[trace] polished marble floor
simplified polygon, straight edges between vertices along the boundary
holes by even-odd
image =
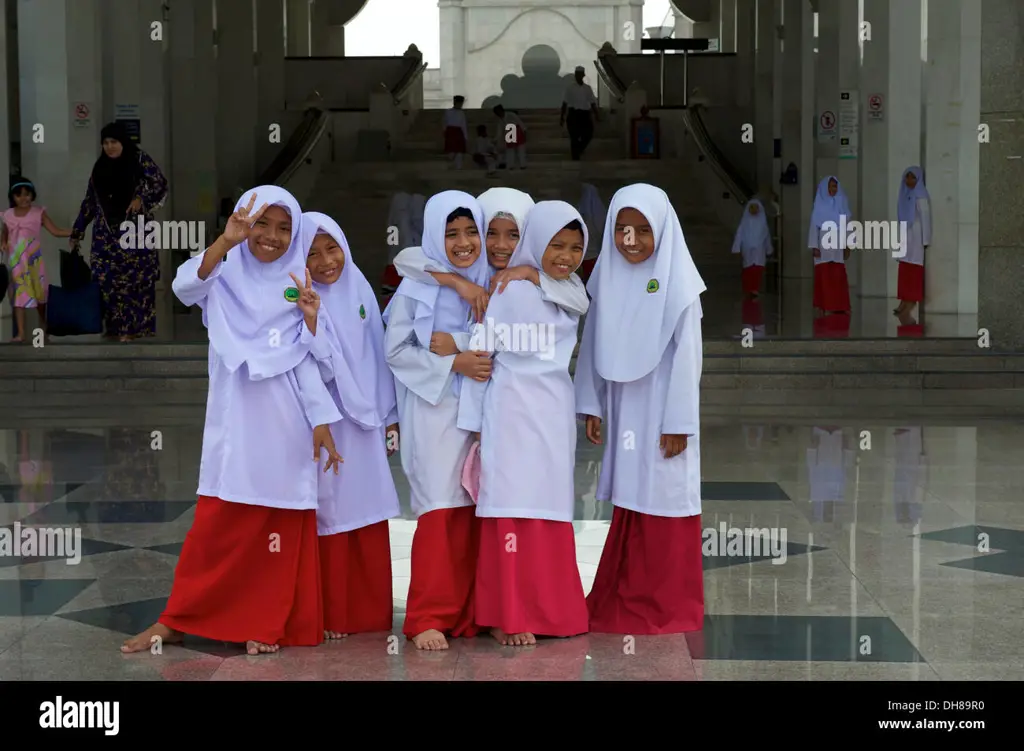
[[[598,635],[543,642],[532,648],[502,648],[486,637],[455,641],[448,653],[421,654],[390,634],[361,635],[313,649],[287,649],[275,656],[247,657],[236,646],[198,640],[154,654],[122,656],[117,648],[124,636],[141,630],[157,617],[170,590],[177,553],[192,520],[202,428],[0,431],[0,680],[695,680],[770,679],[885,680],[1024,679],[1024,647],[1019,626],[1024,600],[1024,426],[994,423],[960,426],[858,425],[709,425],[702,433],[706,622],[702,632],[681,636],[633,637]],[[593,500],[600,455],[581,439],[577,468],[577,560],[586,589],[591,586],[607,530],[610,508]],[[45,551],[3,550],[2,541],[16,523],[25,527],[81,531],[80,562],[70,566],[65,556],[31,557]],[[397,634],[409,583],[410,547],[415,524],[408,511],[391,526]],[[753,528],[766,535],[763,545],[750,545]],[[403,496],[407,485],[396,463],[395,478]]]

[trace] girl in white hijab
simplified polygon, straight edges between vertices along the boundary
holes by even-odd
[[[307,267],[322,304],[322,335],[317,336],[312,348],[343,419],[331,426],[339,450],[348,460],[344,473],[321,476],[317,517],[324,598],[325,638],[336,639],[352,633],[390,631],[393,624],[392,564],[388,520],[400,515],[399,499],[387,457],[398,448],[398,418],[394,380],[384,355],[384,328],[374,291],[354,262],[346,237],[337,223],[323,213],[307,212],[302,216],[302,246],[307,249]]]
[[[122,652],[148,651],[154,642],[172,643],[187,634],[219,641],[246,643],[248,654],[275,652],[282,645],[315,646],[323,641],[322,597],[317,546],[318,465],[310,463],[310,437],[314,444],[314,461],[325,446],[330,454],[325,471],[340,462],[328,426],[342,419],[309,352],[316,335],[318,298],[305,271],[305,257],[300,240],[301,209],[289,192],[274,186],[261,186],[242,195],[221,237],[202,254],[180,265],[172,288],[182,303],[200,305],[210,338],[209,390],[195,518],[182,549],[170,598],[157,624],[124,643]]]
[[[898,291],[899,306],[892,312],[904,321],[918,304],[924,300],[924,254],[931,241],[932,226],[930,207],[930,195],[925,185],[922,170],[918,165],[905,169],[900,186],[898,202],[898,219],[908,229],[900,235],[906,238],[907,245],[903,256],[899,258],[898,273]]]
[[[487,257],[490,270],[489,284],[477,285],[430,262],[419,248],[406,248],[395,259],[395,267],[399,276],[428,284],[438,284],[455,290],[461,297],[472,305],[478,321],[482,320],[491,293],[502,289],[504,284],[516,279],[528,280],[539,286],[546,299],[559,305],[569,313],[584,315],[590,305],[584,285],[575,274],[564,280],[556,280],[542,275],[528,265],[510,265],[510,260],[520,240],[522,228],[534,203],[529,195],[521,191],[508,188],[492,188],[481,194],[478,199],[484,212]],[[432,345],[432,351],[444,355],[455,354],[454,345],[450,338],[439,334]]]
[[[488,340],[487,349],[496,350],[491,380],[467,383],[461,395],[459,426],[480,434],[480,483],[476,513],[481,519],[480,544],[476,578],[476,623],[489,628],[499,643],[519,646],[536,643],[536,636],[571,637],[588,631],[587,604],[577,564],[573,524],[576,439],[575,400],[569,366],[577,341],[579,317],[546,300],[538,286],[519,279],[489,301],[486,326],[478,325],[477,338]],[[523,237],[510,263],[524,264],[553,279],[567,279],[582,262],[589,235],[580,213],[566,202],[550,201],[536,204],[527,220]],[[515,540],[515,555],[509,555],[508,540]]]
[[[756,298],[759,294],[767,257],[774,252],[764,207],[759,199],[755,198],[747,202],[735,235],[732,250],[732,254],[741,254],[742,262],[742,286],[744,294],[751,298]]]
[[[411,504],[418,520],[412,548],[412,568],[404,632],[419,649],[439,650],[448,648],[447,636],[475,636],[473,592],[479,530],[471,500],[461,484],[461,474],[472,443],[472,434],[457,427],[459,397],[464,379],[486,380],[490,376],[491,356],[469,351],[471,307],[450,288],[404,279],[384,313],[386,358],[394,376],[400,423],[404,440],[400,456],[410,487]],[[487,263],[482,251],[482,211],[474,197],[455,190],[434,195],[424,208],[423,252],[434,263],[479,285],[486,284]],[[449,333],[460,343],[458,355],[440,356],[429,349],[434,331]]]
[[[828,176],[819,183],[814,203],[807,241],[814,257],[814,281],[813,306],[821,313],[850,313],[849,286],[845,263],[850,253],[846,240],[847,223],[852,219],[847,197],[836,177]]]
[[[588,603],[591,631],[626,634],[662,634],[701,630],[704,617],[701,538],[699,384],[702,370],[701,295],[706,288],[690,256],[677,215],[662,189],[637,183],[621,189],[613,197],[606,222],[602,250],[587,287],[592,299],[575,372],[576,412],[585,418],[588,441],[606,444],[596,498],[615,505],[612,522]]]

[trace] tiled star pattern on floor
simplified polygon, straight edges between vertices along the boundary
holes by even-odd
[[[167,646],[162,654],[120,655],[119,641],[154,622],[169,595],[178,553],[192,520],[201,428],[165,430],[164,453],[150,452],[148,431],[106,430],[103,437],[72,432],[28,431],[32,445],[45,444],[32,459],[48,478],[13,476],[0,463],[0,528],[24,525],[74,526],[82,531],[82,561],[75,566],[59,559],[0,557],[0,679],[233,680],[709,680],[758,679],[915,680],[1024,678],[1024,646],[1015,635],[1024,565],[1024,508],[1017,456],[1024,445],[1024,427],[986,423],[975,427],[924,427],[929,471],[904,465],[890,427],[869,428],[884,439],[878,451],[861,453],[852,466],[830,465],[831,480],[811,472],[805,457],[812,434],[808,426],[763,426],[764,440],[748,449],[751,431],[741,426],[707,428],[702,435],[704,528],[786,529],[785,559],[761,550],[745,556],[705,556],[706,623],[702,632],[668,637],[633,637],[594,634],[567,640],[546,640],[528,649],[503,648],[487,637],[456,641],[442,654],[420,654],[400,637],[406,595],[414,521],[408,510],[391,524],[395,609],[394,633],[360,635],[312,649],[287,649],[277,655],[249,658],[236,646],[189,638],[184,647]],[[601,454],[582,440],[577,468],[576,538],[578,566],[587,591],[593,583],[612,509],[593,499]],[[23,469],[11,456],[12,434],[0,435],[0,462]],[[408,486],[395,461],[399,493]]]

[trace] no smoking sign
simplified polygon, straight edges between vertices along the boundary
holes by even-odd
[[[820,126],[823,131],[830,131],[834,129],[836,124],[836,115],[831,111],[826,111],[821,114],[820,121]]]
[[[87,127],[90,123],[90,107],[88,103],[82,102],[76,102],[73,107],[73,122],[76,127]]]
[[[868,100],[868,117],[874,120],[882,120],[884,117],[884,101],[881,94],[872,94]]]

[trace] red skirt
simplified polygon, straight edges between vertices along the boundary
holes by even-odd
[[[747,299],[742,302],[741,311],[742,322],[744,326],[756,327],[764,325],[763,306],[759,299]]]
[[[430,511],[419,517],[411,551],[411,577],[403,633],[410,638],[433,628],[452,637],[475,636],[478,632],[474,619],[474,589],[480,532],[479,521],[475,515],[475,506]]]
[[[674,518],[653,516],[615,507],[609,533],[602,554],[592,590],[587,599],[591,632],[638,635],[670,634],[697,631],[703,629],[704,613],[702,537],[701,516]]]
[[[759,292],[765,267],[758,265],[754,265],[743,268],[741,280],[744,294],[751,294]]]
[[[813,307],[830,312],[846,312],[851,310],[848,279],[845,264],[837,262],[828,262],[814,265],[814,280]]]
[[[924,298],[924,289],[925,275],[924,266],[905,262],[898,262],[898,285],[897,298],[902,301],[913,302],[922,302]]]
[[[848,338],[850,333],[851,317],[848,313],[834,313],[822,316],[814,320],[813,327],[813,333],[816,338]]]
[[[577,563],[574,531],[571,523],[532,519],[482,518],[480,522],[480,543],[476,574],[475,607],[476,623],[481,627],[496,627],[508,634],[530,633],[539,636],[568,637],[586,633],[588,629],[588,613],[586,599]]]
[[[362,528],[334,535],[318,537],[323,586],[324,628],[329,631],[347,634],[384,631],[390,631],[393,625],[392,568],[388,520]]]
[[[200,495],[192,527],[186,537],[176,569],[172,592],[159,622],[176,631],[213,640],[240,643],[252,640],[269,645],[296,646],[317,646],[323,641],[323,612],[315,510],[289,510],[230,502]]]
[[[447,126],[444,132],[444,153],[448,154],[455,153],[465,153],[467,150],[467,144],[465,135],[460,127],[452,126]]]

